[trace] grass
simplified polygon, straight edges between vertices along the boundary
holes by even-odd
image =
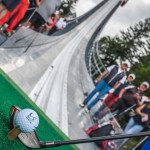
[[[12,105],[15,105],[21,108],[22,109],[29,108],[34,110],[38,113],[40,122],[38,127],[37,130],[36,130],[40,140],[42,141],[69,140],[69,139],[53,122],[36,106],[20,88],[7,76],[4,72],[0,70],[0,150],[27,150],[27,148],[18,140],[20,139],[15,139],[13,142],[8,140],[7,136],[6,136],[11,129],[10,128],[10,123],[9,112]],[[73,145],[67,145],[69,146],[64,146],[53,148],[49,148],[47,149],[56,150],[79,150],[79,148],[77,146]]]

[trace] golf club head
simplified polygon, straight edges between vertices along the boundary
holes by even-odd
[[[31,133],[23,133],[21,132],[18,136],[18,137],[20,140],[26,147],[34,149],[41,148],[48,148],[61,146],[66,145],[77,144],[93,142],[100,141],[112,140],[119,139],[126,139],[136,137],[146,136],[150,136],[150,132],[146,131],[147,132],[143,132],[131,134],[117,135],[109,136],[95,137],[87,139],[82,139],[66,141],[44,141],[46,142],[39,141],[38,137],[36,133],[36,131],[35,131]],[[13,105],[10,111],[10,118],[12,126],[13,128],[15,125],[15,119],[17,115],[21,109]]]
[[[36,148],[40,148],[40,144],[39,144],[40,142],[37,136],[36,131],[35,131],[31,133],[23,133],[21,132],[18,136],[19,139],[26,147],[35,149]],[[15,125],[15,119],[17,115],[21,109],[20,108],[16,106],[12,106],[10,110],[10,115],[11,127],[13,128]]]

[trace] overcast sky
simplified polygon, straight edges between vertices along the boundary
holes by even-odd
[[[119,7],[112,17],[111,18],[104,29],[101,35],[104,36],[104,35],[108,35],[113,36],[119,33],[120,30],[126,30],[129,26],[134,25],[140,21],[150,17],[150,0],[129,0],[125,6],[123,7]],[[80,0],[79,1],[77,4],[77,6],[76,11],[78,16],[84,13],[90,9],[95,6],[100,2],[103,0]],[[86,3],[84,2],[86,1]]]

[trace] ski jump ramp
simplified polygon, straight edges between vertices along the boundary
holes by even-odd
[[[3,71],[7,73],[26,94],[36,103],[57,126],[68,136],[73,139],[81,138],[85,138],[86,136],[82,129],[85,127],[87,128],[91,125],[89,120],[89,116],[84,114],[83,110],[81,110],[78,106],[84,99],[83,92],[89,92],[94,86],[88,74],[85,64],[85,50],[89,40],[94,32],[102,21],[103,21],[110,11],[118,4],[119,0],[109,0],[99,9],[84,21],[75,28],[68,32],[59,36],[48,36],[41,34],[39,34],[29,49],[27,49],[27,45],[29,45],[34,37],[38,34],[37,33],[28,29],[22,28],[17,31],[14,35],[1,45],[0,50],[0,66]],[[84,150],[87,145],[87,150],[92,149],[94,144],[87,144],[79,148]]]

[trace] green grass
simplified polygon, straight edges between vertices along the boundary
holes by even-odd
[[[37,130],[36,130],[40,140],[43,141],[67,140],[69,140],[69,138],[63,134],[59,128],[55,126],[55,124],[38,108],[28,97],[4,72],[3,73],[0,69],[0,150],[27,150],[27,148],[18,140],[20,139],[15,139],[13,142],[8,140],[7,136],[6,136],[9,131],[11,130],[10,127],[10,123],[9,112],[12,105],[15,105],[21,108],[22,109],[29,108],[34,110],[38,113],[40,122],[38,127]],[[64,146],[53,148],[49,148],[47,149],[58,150],[76,150],[80,149],[76,146],[74,145],[67,145],[69,146]]]

